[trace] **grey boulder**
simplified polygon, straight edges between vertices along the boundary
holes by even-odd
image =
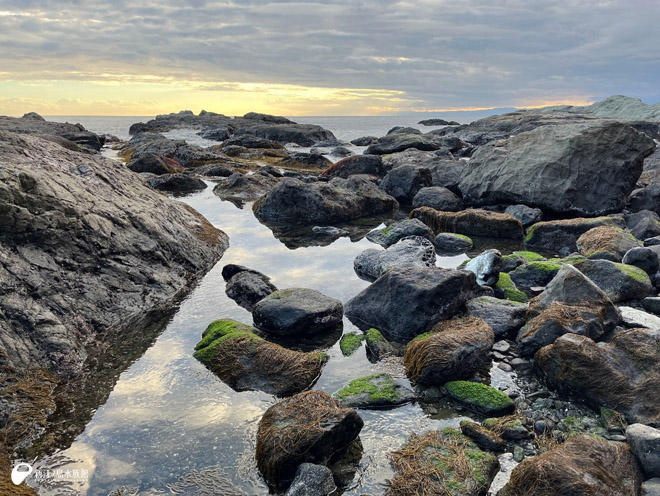
[[[388,271],[396,267],[430,267],[435,265],[436,258],[434,245],[426,239],[418,236],[412,236],[401,239],[393,245],[384,250],[368,249],[358,255],[354,261],[354,269],[360,278],[370,281],[374,281]]]
[[[492,249],[484,252],[478,256],[468,261],[468,262],[463,269],[473,272],[477,277],[477,282],[482,285],[491,286],[497,283],[502,266],[502,258],[501,254],[498,250]]]
[[[660,477],[660,430],[640,423],[636,423],[628,426],[626,430],[626,439],[633,453],[638,459],[643,471],[647,477]]]
[[[284,496],[326,496],[335,493],[337,489],[331,470],[325,466],[309,463],[303,463],[298,467],[293,481],[287,490]]]

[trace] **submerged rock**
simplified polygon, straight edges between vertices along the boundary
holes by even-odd
[[[420,220],[431,228],[435,233],[446,232],[498,238],[520,239],[523,235],[522,223],[508,214],[502,214],[485,210],[473,209],[457,212],[443,212],[427,207],[421,207],[413,210],[410,215],[411,218]]]
[[[420,221],[416,219],[405,219],[378,230],[374,230],[368,233],[366,238],[371,241],[387,248],[404,238],[411,236],[415,236],[424,238],[428,240],[433,240],[433,233],[430,228]]]
[[[534,457],[525,459],[513,471],[509,482],[497,495],[502,496],[517,496],[529,494],[540,496],[572,495],[589,496],[617,496],[638,494],[641,481],[641,476],[638,465],[626,444],[608,441],[587,435],[578,435],[572,437],[564,443],[551,450]]]
[[[414,392],[408,388],[396,382],[392,376],[386,373],[378,373],[352,380],[352,381],[332,395],[344,404],[350,407],[367,409],[372,408],[377,408],[392,407],[413,401],[415,396]]]
[[[430,267],[435,266],[436,257],[434,245],[428,240],[418,236],[410,236],[400,240],[385,250],[368,249],[359,254],[354,261],[354,269],[358,276],[369,281],[374,281],[391,269],[401,267]]]
[[[641,173],[644,158],[655,150],[655,144],[652,139],[623,123],[608,121],[546,126],[518,134],[506,140],[492,142],[478,148],[472,156],[469,167],[459,186],[464,199],[480,204],[521,203],[560,213],[598,215],[621,210]]]
[[[453,317],[468,300],[483,293],[484,289],[477,284],[475,275],[469,272],[435,267],[394,268],[346,303],[345,313],[352,322],[362,329],[376,328],[387,338],[397,342],[405,343],[420,334],[429,330],[438,321]]]
[[[288,224],[294,225],[307,224],[325,225],[393,211],[398,205],[395,199],[388,195],[363,176],[356,175],[346,179],[336,178],[328,182],[319,182],[308,184],[294,178],[286,178],[277,184],[271,191],[254,203],[253,208],[255,214],[262,222]]]
[[[412,435],[402,449],[391,454],[392,465],[395,471],[395,477],[388,481],[388,487],[385,492],[385,496],[435,494],[449,494],[446,488],[452,488],[452,494],[468,496],[479,496],[486,493],[499,468],[499,462],[495,455],[481,450],[477,445],[455,429],[445,429],[441,431],[430,431],[422,435]]]
[[[202,334],[202,339],[196,346],[194,356],[224,382],[236,391],[259,390],[279,396],[288,396],[306,390],[317,380],[328,358],[326,354],[321,352],[304,353],[287,349],[258,337],[250,326],[228,319],[213,321]]]
[[[273,292],[255,305],[253,312],[253,318],[256,327],[266,332],[280,336],[285,336],[297,334],[317,334],[329,329],[334,329],[342,325],[343,306],[339,300],[326,296],[315,290],[303,288],[289,288]]]
[[[657,400],[660,394],[660,330],[642,329],[632,329],[616,333],[610,343],[596,343],[588,337],[574,334],[566,334],[560,337],[552,344],[541,349],[536,353],[535,360],[539,369],[549,386],[563,393],[585,401],[596,408],[602,406],[613,408],[624,414],[628,421],[660,425],[660,404]]]
[[[323,391],[312,391],[304,392],[276,403],[267,410],[259,423],[256,445],[256,458],[258,467],[269,485],[281,490],[287,487],[293,480],[298,467],[303,463],[326,465],[343,452],[357,437],[364,423],[355,410],[342,404]]]
[[[408,344],[404,358],[406,373],[410,380],[424,386],[441,386],[451,380],[471,378],[476,372],[490,363],[490,352],[494,342],[494,335],[490,326],[480,319],[475,317],[466,317],[440,322],[433,327],[430,332],[417,336]]]

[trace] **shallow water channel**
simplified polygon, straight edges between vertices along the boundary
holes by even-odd
[[[353,258],[364,249],[378,247],[365,239],[353,242],[347,238],[340,238],[329,245],[289,249],[255,218],[249,204],[241,209],[214,196],[210,182],[205,191],[181,199],[195,208],[230,236],[230,247],[222,259],[185,300],[151,347],[121,375],[105,403],[96,410],[92,418],[70,447],[38,461],[35,468],[43,471],[49,469],[79,475],[78,479],[47,480],[35,486],[42,495],[83,494],[93,495],[182,494],[266,495],[268,491],[257,471],[254,456],[255,435],[260,417],[276,398],[261,392],[235,392],[193,358],[193,349],[207,325],[215,319],[228,317],[251,324],[251,314],[226,296],[221,270],[226,263],[238,263],[258,270],[270,276],[277,287],[309,287],[345,302],[368,285],[353,272]],[[382,494],[385,482],[392,474],[386,454],[402,445],[411,433],[457,425],[466,413],[448,409],[426,414],[418,404],[409,404],[396,409],[359,411],[366,423],[360,436],[364,449],[359,468],[345,495]],[[327,351],[330,359],[315,387],[332,393],[350,380],[377,371],[388,371],[407,384],[401,365],[392,362],[370,363],[363,347],[350,357],[343,357],[337,340]],[[438,258],[438,266],[454,267],[467,257]],[[355,327],[345,318],[344,332],[357,331]]]

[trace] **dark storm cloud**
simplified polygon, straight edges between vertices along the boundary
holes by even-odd
[[[0,0],[0,71],[16,78],[90,78],[97,74],[122,72],[205,81],[261,82],[344,88],[400,89],[419,107],[503,106],[573,98],[596,98],[614,93],[630,94],[651,101],[660,100],[660,58],[657,54],[660,1],[600,0],[491,1],[468,0],[448,2],[435,0],[387,2],[374,0],[277,2],[257,1],[66,1]]]

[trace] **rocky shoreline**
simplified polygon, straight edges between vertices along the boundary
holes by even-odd
[[[383,491],[389,495],[439,494],[516,496],[529,494],[656,495],[660,473],[660,296],[660,181],[657,176],[660,117],[631,98],[613,97],[593,106],[521,111],[423,133],[415,128],[394,128],[385,136],[358,140],[366,151],[332,162],[348,145],[320,126],[297,124],[286,118],[251,113],[237,119],[207,112],[169,114],[131,127],[131,141],[111,144],[127,164],[102,158],[93,144],[106,141],[76,126],[48,123],[35,114],[0,120],[0,291],[0,366],[4,372],[0,387],[6,453],[70,441],[72,433],[34,442],[55,418],[65,418],[63,381],[115,381],[122,364],[104,380],[93,358],[108,353],[135,329],[160,320],[222,256],[230,240],[195,211],[164,195],[197,191],[214,182],[214,194],[253,215],[288,246],[325,246],[344,236],[375,243],[352,262],[357,276],[372,283],[345,303],[305,287],[277,288],[266,274],[235,264],[223,268],[227,295],[252,314],[252,323],[221,319],[209,324],[196,347],[194,357],[235,391],[259,390],[278,398],[259,422],[255,450],[257,467],[272,491],[290,496],[343,493],[353,480],[361,455],[362,410],[395,408],[416,401],[429,417],[446,407],[469,415],[456,429],[412,433],[406,443],[389,455],[394,474]],[[370,361],[389,360],[407,381],[387,372],[352,378],[342,388],[330,393],[313,389],[328,360],[327,349],[341,339],[341,352],[347,356],[364,346]],[[176,129],[193,129],[219,144],[204,148],[159,134]],[[436,267],[436,257],[465,253],[472,256],[456,269]],[[136,357],[158,333],[157,325],[134,345]],[[344,333],[344,315],[363,333]],[[31,392],[31,402],[16,401],[16,392]],[[22,414],[38,421],[16,421]]]

